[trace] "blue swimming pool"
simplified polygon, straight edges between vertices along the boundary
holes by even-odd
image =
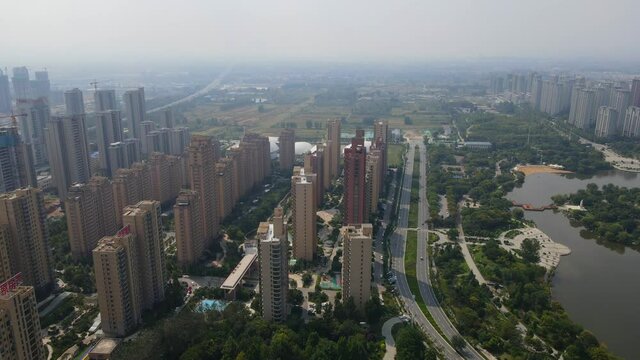
[[[196,308],[197,313],[198,312],[204,312],[213,310],[218,311],[223,311],[229,303],[227,301],[212,299],[203,299],[205,300],[201,300]]]

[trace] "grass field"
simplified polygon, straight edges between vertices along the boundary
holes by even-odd
[[[404,163],[403,159],[403,155],[405,151],[406,147],[404,144],[390,144],[388,147],[388,166],[391,167],[400,168]]]

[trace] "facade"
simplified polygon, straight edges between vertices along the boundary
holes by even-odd
[[[596,120],[595,136],[598,137],[603,137],[603,138],[612,136],[616,134],[618,117],[618,113],[614,108],[606,106],[601,106],[598,111],[597,122]]]
[[[203,215],[201,219],[203,230],[203,236],[207,245],[211,244],[217,235],[219,230],[219,218],[217,206],[216,178],[215,176],[216,150],[213,145],[212,138],[208,136],[193,135],[189,146],[188,167],[190,183],[190,188],[198,193],[200,204],[200,213]]]
[[[39,98],[34,100],[21,99],[16,101],[17,112],[20,114],[26,114],[27,116],[20,119],[20,129],[21,135],[25,142],[30,144],[33,156],[35,166],[39,166],[47,164],[48,160],[46,150],[44,130],[47,124],[50,120],[50,108],[45,98]]]
[[[127,120],[129,137],[141,139],[142,135],[140,126],[146,119],[146,102],[145,98],[144,87],[139,87],[141,88],[126,91],[123,95],[123,100],[125,113]]]
[[[327,166],[325,167],[325,171],[328,169],[330,179],[332,180],[340,175],[340,154],[341,132],[341,124],[340,119],[333,119],[328,121],[327,126],[327,143],[325,152],[325,156],[327,157]]]
[[[351,297],[360,311],[364,311],[364,306],[371,296],[372,238],[372,224],[360,224],[341,227],[341,235],[343,239],[342,290],[344,302]]]
[[[60,117],[52,117],[45,130],[45,135],[52,177],[58,191],[58,195],[62,199],[66,198],[67,191],[70,185],[74,183],[84,183],[88,181],[91,176],[89,162],[88,142],[86,137],[85,118],[85,114]]]
[[[3,73],[3,72],[0,68],[0,113],[5,113],[7,114],[11,112],[12,97],[11,96],[9,82],[8,75]]]
[[[33,287],[29,286],[18,286],[19,280],[15,278],[0,285],[8,290],[0,294],[0,339],[0,358],[4,359],[27,360],[43,360],[47,358],[45,349],[43,345],[36,299]]]
[[[216,163],[216,174],[215,172],[216,179],[218,206],[219,222],[222,222],[224,218],[230,214],[235,204],[236,200],[234,197],[234,192],[233,188],[234,184],[233,173],[233,164],[230,160],[225,158]]]
[[[23,67],[15,67],[12,69],[13,75],[11,80],[13,87],[15,98],[16,100],[21,99],[32,99],[30,85],[29,72],[26,67],[22,66]]]
[[[23,188],[10,193],[0,194],[0,227],[4,227],[8,239],[7,244],[7,250],[11,274],[21,273],[25,284],[34,287],[38,299],[45,296],[52,290],[54,285],[53,266],[51,258],[51,250],[49,242],[49,236],[46,225],[46,215],[44,207],[44,197],[41,191],[35,188]]]
[[[96,112],[102,112],[107,111],[118,110],[118,105],[116,99],[115,90],[99,89],[101,90],[95,90],[94,95],[94,104]]]
[[[274,225],[269,224],[268,231],[259,239],[258,250],[260,273],[260,294],[262,302],[262,315],[265,320],[269,321],[284,322],[287,317],[287,296],[289,283],[288,274],[288,261],[287,257],[288,249],[288,242],[284,239],[276,237],[274,233]]]
[[[48,73],[45,69],[44,71],[35,71],[34,76],[35,74],[35,80],[30,80],[31,96],[35,99],[44,98],[48,100],[50,96],[50,83]]]
[[[71,253],[75,260],[90,258],[92,251],[102,237],[115,233],[117,229],[116,215],[111,181],[104,177],[92,177],[87,184],[75,184],[70,187],[65,204],[65,209]]]
[[[141,294],[141,285],[137,265],[140,260],[138,256],[135,236],[129,232],[130,228],[122,229],[117,235],[101,238],[93,252],[93,258],[99,309],[101,317],[101,326],[103,331],[107,336],[116,337],[124,337],[132,333],[142,321]]]
[[[135,235],[135,245],[138,256],[137,269],[138,274],[141,285],[141,309],[151,309],[156,304],[164,300],[164,288],[166,280],[165,255],[162,232],[160,203],[156,201],[152,201],[144,200],[134,205],[126,207],[123,212],[123,223],[125,228],[129,227],[131,234]]]
[[[16,127],[0,127],[0,192],[9,192],[24,187],[30,186],[34,187],[37,186],[37,180],[34,168],[31,148],[23,142]]]
[[[185,151],[189,144],[190,138],[190,132],[189,128],[185,127],[179,127],[170,129],[169,140],[170,154],[178,156],[183,155]]]
[[[633,138],[640,137],[640,107],[631,106],[626,110],[622,136],[627,137],[631,137]]]
[[[99,157],[99,165],[102,172],[107,176],[112,176],[112,172],[111,165],[109,148],[111,144],[123,141],[122,120],[120,111],[116,110],[107,110],[96,113],[96,142],[98,147]]]
[[[317,210],[316,197],[313,183],[309,180],[302,169],[300,175],[296,175],[292,176],[292,191],[291,191],[293,207],[292,206],[293,232],[293,258],[300,260],[313,261],[316,253],[317,241],[317,237],[316,214]]]
[[[279,157],[280,169],[287,172],[292,170],[295,158],[295,133],[293,129],[286,128],[288,129],[283,129],[278,140],[279,152]]]
[[[367,206],[366,210],[365,219],[369,219],[369,214],[376,213],[383,180],[382,175],[382,154],[380,150],[373,149],[367,156],[366,163],[366,202]]]
[[[640,78],[636,78],[632,80],[630,96],[630,104],[631,106],[640,107]]]
[[[168,155],[158,152],[150,154],[148,163],[150,173],[151,199],[159,201],[163,204],[172,202],[178,195],[182,186],[183,178],[182,159],[176,156]]]
[[[359,224],[367,221],[368,204],[366,202],[366,149],[364,145],[364,131],[359,129],[356,132],[356,136],[352,139],[351,146],[344,149],[344,197],[343,202],[344,206],[343,210],[344,224]]]
[[[85,108],[82,91],[77,88],[73,88],[75,89],[68,90],[64,92],[65,108],[67,116],[81,115],[85,114]]]
[[[324,186],[323,158],[322,160],[323,152],[318,153],[318,151],[312,153],[308,153],[304,155],[304,174],[315,174],[315,179],[313,180],[314,190],[316,194],[316,202],[318,206],[323,203],[325,189]]]
[[[129,205],[133,205],[143,200],[151,199],[151,183],[148,165],[141,163],[136,163],[130,168],[117,170],[112,182],[114,203],[116,214],[116,223],[118,227],[122,227],[122,214],[124,209]]]
[[[173,208],[174,212],[177,258],[178,263],[182,266],[187,266],[196,263],[203,253],[205,246],[203,234],[203,229],[201,221],[202,216],[197,192],[190,190],[183,190],[180,193]]]
[[[622,134],[625,120],[625,114],[629,106],[630,102],[630,91],[625,89],[616,89],[613,94],[613,98],[611,102],[611,107],[615,108],[618,114],[618,118],[617,125],[616,134]]]
[[[569,121],[574,126],[584,130],[588,130],[592,128],[596,121],[597,113],[596,92],[591,89],[580,88],[573,91],[576,93],[575,100],[575,106],[572,105],[570,110]]]

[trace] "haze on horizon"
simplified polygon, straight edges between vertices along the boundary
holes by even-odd
[[[636,39],[640,0],[565,0],[561,2],[554,0],[454,0],[450,1],[416,0],[387,1],[379,0],[277,0],[268,2],[253,0],[219,1],[197,0],[176,1],[162,0],[110,0],[99,2],[76,0],[22,0],[3,3],[1,14],[0,66],[98,63],[242,61],[287,60],[394,62],[415,62],[447,59],[508,57],[569,59],[588,58],[616,61],[640,60],[640,44]]]

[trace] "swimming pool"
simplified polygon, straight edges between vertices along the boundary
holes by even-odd
[[[222,311],[227,307],[228,303],[227,301],[212,299],[204,299],[199,302],[195,310],[198,312],[204,312],[213,310],[218,311]]]

